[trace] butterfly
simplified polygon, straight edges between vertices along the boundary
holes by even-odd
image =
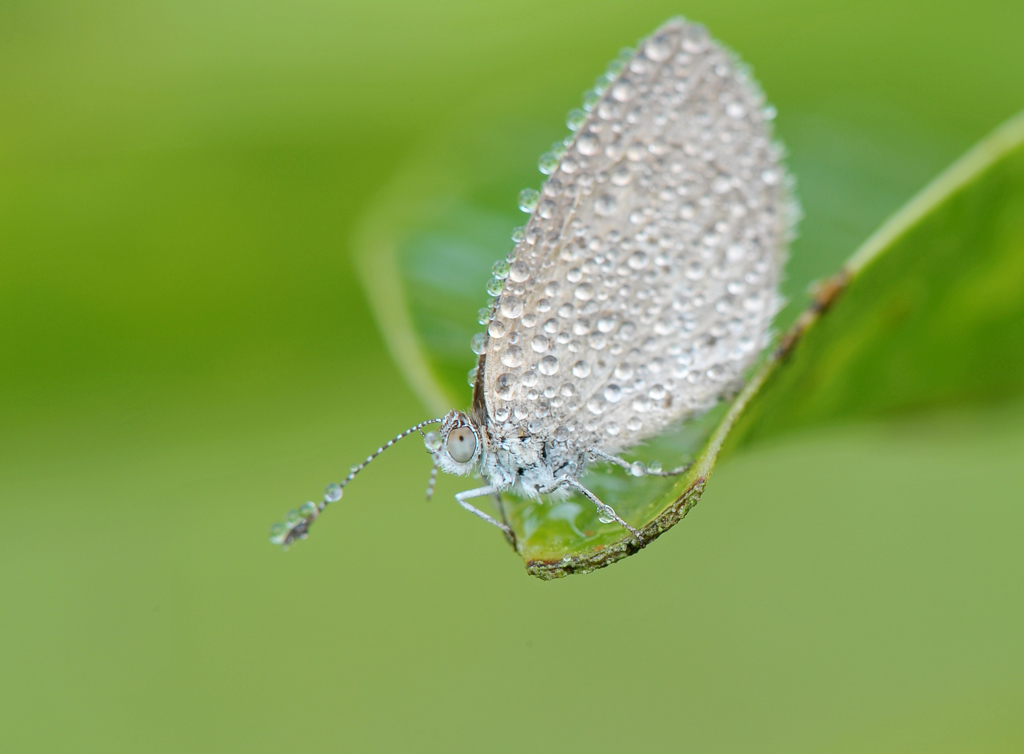
[[[667,470],[622,458],[622,453],[682,422],[700,416],[735,390],[770,339],[771,322],[781,305],[778,286],[795,217],[790,180],[782,164],[783,150],[772,136],[773,111],[746,67],[697,24],[674,18],[615,61],[567,122],[574,134],[539,160],[547,178],[540,190],[524,189],[518,201],[530,220],[514,233],[515,249],[495,265],[484,329],[471,342],[477,356],[471,408],[419,423],[396,436],[354,467],[342,482],[327,486],[322,502],[305,504],[272,530],[271,541],[285,546],[307,535],[310,525],[366,465],[401,439],[419,432],[434,460],[427,497],[432,494],[437,472],[480,476],[484,484],[455,495],[460,506],[503,531],[514,547],[517,540],[500,504],[502,491],[545,501],[580,494],[596,507],[601,521],[618,523],[642,547],[646,536],[583,484],[588,467],[601,462],[621,467],[634,477],[680,475],[687,466]],[[499,516],[492,516],[469,501],[493,497]]]

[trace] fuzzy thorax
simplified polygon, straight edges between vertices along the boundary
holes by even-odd
[[[543,440],[510,423],[489,426],[465,413],[453,410],[443,418],[440,434],[443,442],[435,454],[439,468],[446,473],[462,476],[477,472],[491,485],[500,490],[513,490],[517,493],[535,499],[543,494],[560,500],[569,494],[569,490],[558,483],[564,477],[580,478],[586,465],[586,454],[571,447],[567,442],[551,439]],[[449,445],[467,430],[472,433],[477,446],[469,461],[459,461],[452,457]]]

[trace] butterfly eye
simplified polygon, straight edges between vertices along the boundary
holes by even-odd
[[[477,445],[476,437],[468,427],[458,427],[449,432],[446,445],[449,456],[455,461],[459,463],[466,463],[470,461],[476,453]]]

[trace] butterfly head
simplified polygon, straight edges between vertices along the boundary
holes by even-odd
[[[440,431],[437,438],[433,443],[428,443],[428,448],[432,444],[436,462],[442,471],[455,475],[466,475],[472,472],[477,466],[481,456],[482,446],[482,439],[480,430],[474,422],[466,413],[452,410],[442,420]]]

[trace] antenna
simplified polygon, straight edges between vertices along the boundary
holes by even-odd
[[[289,511],[283,523],[276,523],[271,528],[270,541],[286,548],[298,539],[305,539],[308,534],[308,529],[324,510],[329,503],[340,500],[344,489],[351,480],[376,458],[399,441],[415,432],[419,432],[423,436],[423,427],[442,422],[442,419],[430,419],[422,422],[398,434],[367,457],[360,463],[352,467],[349,473],[341,482],[327,485],[322,501],[318,503],[310,502],[305,503],[296,510]],[[437,463],[435,458],[432,480],[436,477]],[[433,483],[431,483],[429,492],[432,492]]]
[[[426,500],[429,502],[432,498],[436,483],[440,460],[436,452],[435,451],[433,464],[426,492]]]

